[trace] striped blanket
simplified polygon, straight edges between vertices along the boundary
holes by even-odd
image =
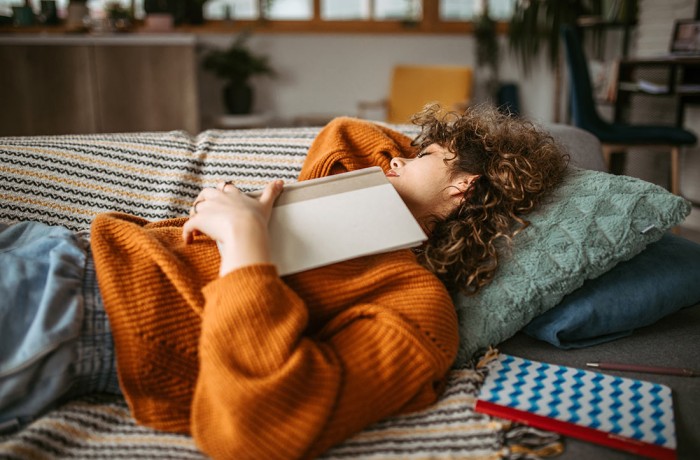
[[[182,132],[0,138],[0,222],[35,220],[76,230],[86,229],[96,214],[108,211],[121,211],[154,220],[184,215],[200,190],[222,180],[234,180],[237,187],[245,191],[258,189],[273,178],[294,182],[318,128],[278,129],[232,131],[208,130],[194,137]],[[383,458],[445,458],[492,459],[512,456],[515,451],[507,446],[507,422],[473,412],[474,398],[483,379],[482,371],[471,368],[452,369],[447,390],[438,403],[427,410],[390,419],[369,428],[326,453],[322,458]],[[98,395],[73,401],[48,414],[20,432],[0,437],[0,458],[73,459],[102,458],[150,459],[157,458],[178,459],[203,458],[189,437],[158,432],[136,425],[123,399]]]
[[[234,180],[238,188],[247,191],[260,188],[272,178],[281,178],[288,182],[295,181],[310,145],[318,130],[313,128],[297,128],[293,130],[206,131],[194,138],[183,132],[1,138],[0,143],[0,199],[3,205],[0,211],[0,221],[36,220],[77,230],[88,228],[95,215],[108,211],[126,212],[155,220],[185,215],[193,200],[203,187],[214,186],[218,180]]]
[[[372,426],[325,453],[320,459],[499,459],[509,455],[509,450],[505,445],[505,433],[506,423],[472,411],[475,397],[482,379],[480,373],[467,369],[452,371],[448,390],[437,404],[424,411],[389,419]],[[121,458],[132,460],[169,459],[205,459],[189,436],[159,432],[135,424],[123,399],[114,396],[96,395],[73,401],[48,414],[18,433],[0,438],[0,459],[60,459]]]

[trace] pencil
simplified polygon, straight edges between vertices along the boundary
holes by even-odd
[[[586,364],[585,366],[597,368],[604,370],[610,370],[636,372],[679,376],[692,377],[700,375],[692,369],[684,368],[669,367],[657,366],[639,365],[619,363],[603,362],[591,362]]]

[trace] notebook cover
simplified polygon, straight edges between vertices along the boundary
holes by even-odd
[[[671,389],[664,385],[585,370],[533,361],[501,353],[498,358],[488,364],[489,371],[477,399],[475,410],[481,412],[633,453],[659,459],[676,459],[676,442]]]
[[[394,188],[378,166],[345,173],[286,185],[275,203],[269,224],[269,228],[272,262],[276,264],[280,275],[286,275],[362,256],[420,245],[427,237]]]

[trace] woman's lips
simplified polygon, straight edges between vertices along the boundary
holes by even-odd
[[[392,168],[385,173],[386,178],[387,177],[399,177],[399,174],[395,171]]]

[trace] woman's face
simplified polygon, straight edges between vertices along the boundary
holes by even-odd
[[[386,172],[387,178],[395,188],[416,219],[420,222],[432,216],[445,217],[457,207],[470,183],[476,176],[464,173],[455,175],[449,166],[454,155],[438,144],[431,144],[413,159],[397,157],[391,160],[391,169]]]

